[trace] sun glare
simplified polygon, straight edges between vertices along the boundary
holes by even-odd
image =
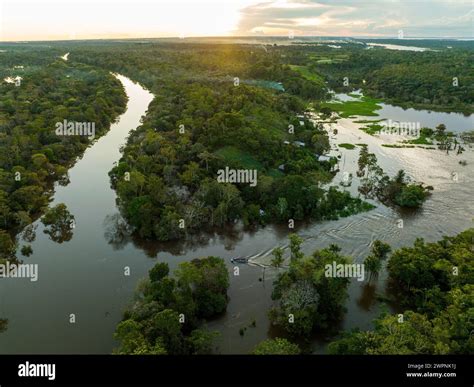
[[[0,25],[4,40],[80,39],[101,38],[173,37],[182,36],[229,36],[236,30],[240,19],[240,11],[247,6],[259,2],[254,0],[243,0],[225,1],[209,0],[200,2],[189,0],[145,0],[134,2],[116,2],[109,0],[93,1],[89,0],[61,2],[55,0],[41,3],[25,0],[3,0]]]

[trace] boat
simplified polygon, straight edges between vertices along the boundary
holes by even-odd
[[[243,257],[233,257],[235,258],[231,258],[231,262],[234,263],[248,263],[248,259]]]

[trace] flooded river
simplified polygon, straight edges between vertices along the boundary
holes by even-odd
[[[76,221],[73,238],[61,244],[51,241],[39,221],[36,240],[32,243],[33,255],[24,259],[24,263],[36,263],[39,267],[38,282],[31,282],[26,279],[1,279],[0,284],[0,318],[8,318],[8,329],[0,335],[0,353],[110,353],[116,344],[112,335],[125,307],[130,302],[137,283],[157,261],[168,262],[172,271],[180,262],[197,257],[212,255],[225,258],[231,274],[230,299],[227,314],[208,323],[208,328],[219,330],[218,351],[222,353],[248,353],[258,342],[277,333],[270,327],[266,313],[271,304],[271,284],[277,273],[276,268],[264,268],[270,261],[272,249],[278,246],[287,247],[289,230],[285,227],[271,226],[253,231],[244,231],[238,227],[220,234],[204,235],[190,241],[164,244],[113,238],[113,226],[118,212],[115,203],[116,196],[110,185],[107,173],[120,157],[119,147],[125,143],[128,132],[138,126],[152,98],[151,94],[125,77],[119,76],[129,97],[127,110],[107,134],[94,143],[70,171],[70,185],[56,187],[53,204],[65,202]],[[396,247],[410,244],[419,236],[433,242],[445,234],[453,235],[473,225],[474,153],[470,150],[458,156],[436,150],[383,148],[381,139],[367,135],[352,120],[344,119],[331,126],[339,131],[331,140],[334,147],[339,143],[366,143],[377,156],[381,166],[390,176],[403,167],[411,177],[434,187],[433,194],[420,211],[404,213],[377,203],[377,209],[340,220],[297,225],[297,233],[304,238],[303,249],[307,254],[336,242],[345,254],[353,256],[355,262],[363,262],[374,239],[381,239]],[[354,279],[350,286],[345,319],[341,323],[342,328],[369,328],[380,307],[374,296],[384,291],[384,272],[375,287],[368,287]],[[345,172],[354,173],[354,183],[349,189],[357,196],[355,172],[358,155],[358,148],[352,150],[341,149],[340,171],[333,182],[337,185]],[[240,265],[240,276],[233,276],[230,258],[237,255],[251,258],[253,265]],[[314,352],[324,352],[324,342],[314,339]],[[248,327],[244,336],[239,335],[239,328]],[[125,267],[130,267],[130,277],[124,274]],[[75,324],[70,323],[70,314],[75,314]],[[467,166],[461,166],[458,160],[467,160]],[[403,219],[403,228],[398,227],[398,219]],[[457,180],[452,180],[453,172],[457,173]],[[254,319],[257,326],[249,327]]]

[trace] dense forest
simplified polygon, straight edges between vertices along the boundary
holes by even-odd
[[[436,243],[426,243],[419,238],[412,247],[401,248],[392,254],[387,264],[391,298],[399,303],[403,309],[403,313],[393,315],[385,313],[375,321],[375,329],[371,331],[355,331],[344,334],[342,338],[330,344],[328,349],[331,354],[472,354],[474,350],[474,342],[472,334],[474,327],[473,315],[474,309],[474,229],[469,229],[454,237],[445,237]]]
[[[373,330],[344,332],[327,346],[327,353],[332,354],[472,354],[474,350],[472,314],[474,310],[474,229],[469,229],[453,237],[445,237],[438,242],[428,243],[419,238],[412,247],[403,247],[391,253],[391,246],[379,240],[373,241],[370,255],[366,257],[364,264],[368,277],[364,279],[369,283],[376,279],[386,259],[389,278],[385,299],[392,307],[404,311],[393,315],[385,311],[375,320]],[[289,268],[279,273],[275,281],[272,297],[277,303],[269,312],[270,322],[283,328],[286,338],[276,338],[263,341],[253,351],[257,354],[295,354],[312,352],[308,346],[311,333],[322,332],[332,337],[337,331],[337,324],[345,312],[344,305],[350,280],[346,277],[326,277],[324,267],[328,264],[349,264],[352,258],[341,256],[338,245],[332,245],[325,249],[316,251],[308,256],[301,252],[302,238],[290,233],[290,246]],[[279,268],[282,264],[282,250],[278,248],[274,250],[273,266]]]
[[[33,132],[39,132],[38,126],[51,125],[65,114],[78,120],[96,122],[99,136],[124,105],[122,92],[116,81],[101,68],[122,73],[146,85],[156,96],[141,127],[132,133],[123,158],[111,174],[124,214],[141,236],[163,240],[175,239],[204,226],[218,226],[241,219],[247,224],[264,224],[274,220],[331,219],[369,208],[361,202],[333,189],[326,193],[320,186],[332,180],[332,162],[319,162],[317,158],[329,149],[328,137],[321,124],[314,125],[304,114],[309,103],[317,108],[328,96],[328,88],[347,91],[360,87],[367,93],[395,103],[447,108],[464,111],[472,111],[472,64],[472,51],[464,44],[453,44],[451,49],[435,46],[430,51],[418,52],[368,49],[365,43],[348,39],[337,48],[319,43],[284,45],[262,41],[262,45],[181,43],[151,40],[120,42],[78,42],[49,44],[5,45],[9,55],[2,55],[0,73],[2,77],[23,76],[23,86],[18,88],[3,82],[0,123],[6,135],[22,128],[27,121]],[[2,160],[1,168],[11,173],[16,165],[25,168],[33,155],[37,166],[46,163],[57,168],[47,174],[54,179],[65,173],[64,165],[80,153],[89,140],[64,138],[60,142],[52,132],[45,136],[44,129],[36,145],[28,144],[22,154]],[[224,167],[254,169],[258,171],[258,187],[250,187],[244,184],[215,184],[216,173]],[[26,224],[9,215],[4,219],[4,228],[22,227]],[[36,90],[35,100],[31,103],[25,95],[40,82],[40,77],[46,80]],[[58,59],[59,54],[71,50],[69,63]],[[12,179],[7,176],[6,194],[12,193]],[[452,86],[451,75],[458,77],[459,85]],[[57,99],[62,89],[68,97],[61,101]],[[110,83],[101,85],[97,77],[103,77]],[[86,102],[97,94],[101,96],[90,104]],[[344,77],[349,79],[348,87],[341,84]],[[184,228],[177,227],[178,220],[183,220]],[[150,222],[152,218],[161,219],[159,224]],[[24,101],[23,105],[14,104],[13,100]],[[44,205],[36,203],[32,212]],[[29,110],[22,116],[18,109]],[[64,152],[64,144],[73,149]],[[14,137],[2,141],[13,142]]]
[[[121,343],[115,354],[153,354],[157,355],[166,354],[174,355],[193,354],[208,354],[213,352],[213,341],[218,333],[206,330],[201,327],[205,319],[214,317],[225,312],[228,300],[227,291],[229,284],[228,272],[223,260],[217,257],[207,257],[182,263],[171,278],[169,274],[169,269],[166,263],[157,263],[149,272],[148,278],[141,282],[137,290],[135,303],[124,313],[124,319],[117,326],[115,337]]]
[[[56,134],[57,124],[65,121],[94,123],[96,139],[109,129],[110,124],[124,110],[127,98],[119,81],[106,71],[81,64],[71,64],[55,56],[49,51],[12,51],[13,55],[0,63],[2,74],[12,77],[20,76],[22,79],[19,87],[13,83],[0,82],[0,249],[1,259],[10,259],[14,257],[16,246],[15,235],[43,213],[48,205],[54,182],[66,185],[68,180],[67,173],[69,167],[91,142],[90,136],[65,136]],[[13,63],[17,63],[17,68],[12,68]]]
[[[183,238],[187,234],[241,220],[246,226],[279,222],[332,219],[371,209],[370,205],[336,188],[322,189],[332,178],[335,160],[319,161],[318,157],[330,150],[328,136],[321,123],[309,119],[308,105],[327,116],[331,112],[326,103],[329,88],[346,91],[361,88],[369,95],[402,105],[435,107],[468,112],[472,110],[472,66],[464,66],[472,57],[472,52],[463,46],[419,52],[368,49],[365,43],[348,41],[339,48],[321,44],[266,45],[182,43],[146,40],[122,42],[58,43],[51,46],[36,45],[12,48],[0,69],[3,77],[24,76],[22,88],[3,82],[0,123],[8,134],[28,124],[34,133],[44,132],[19,155],[2,160],[1,168],[7,173],[3,201],[8,209],[4,219],[4,230],[22,229],[29,219],[17,219],[19,214],[34,217],[46,204],[38,194],[29,207],[11,201],[21,202],[27,179],[12,183],[14,167],[49,170],[40,183],[28,185],[51,187],[48,182],[65,176],[67,165],[89,144],[86,138],[58,138],[52,131],[46,136],[44,128],[65,116],[75,120],[95,122],[99,136],[123,108],[125,98],[121,88],[107,70],[123,74],[142,83],[154,93],[155,97],[141,126],[131,134],[122,159],[110,173],[112,183],[118,194],[122,212],[139,236],[163,241]],[[216,182],[216,174],[225,169],[255,171],[259,182],[254,186],[244,183]],[[411,186],[407,195],[397,195],[398,202],[418,206],[425,194],[419,187]],[[36,81],[41,98],[31,103],[23,93],[29,93]],[[9,254],[13,245],[8,235],[3,234],[3,250]],[[71,51],[69,62],[58,59],[59,53]],[[67,96],[62,102],[56,99],[63,88]],[[458,78],[459,84],[453,87],[451,75]],[[24,100],[24,105],[12,104],[13,99]],[[348,87],[341,84],[345,76],[349,79]],[[26,116],[18,113],[19,108],[27,109]],[[89,104],[87,99],[102,95]],[[3,148],[14,150],[12,143]],[[15,137],[3,138],[10,143]],[[404,74],[402,83],[398,74]]]
[[[370,205],[335,188],[323,189],[321,185],[331,181],[333,162],[318,161],[318,157],[329,149],[328,137],[321,124],[313,124],[305,114],[308,98],[323,98],[326,94],[325,87],[280,64],[277,53],[269,53],[261,48],[224,45],[180,45],[138,44],[129,46],[129,50],[92,47],[71,52],[71,60],[107,68],[143,82],[156,96],[142,125],[131,134],[122,159],[110,174],[120,200],[120,205],[126,218],[141,237],[164,241],[182,238],[185,234],[242,220],[246,226],[273,222],[331,219],[370,209]],[[216,175],[225,168],[258,171],[257,186],[217,182]]]
[[[283,59],[290,67],[297,65],[300,71],[304,70],[308,78],[323,79],[331,89],[341,92],[349,92],[356,89],[363,89],[364,95],[382,99],[386,102],[406,108],[410,107],[433,110],[462,112],[467,114],[474,112],[474,54],[470,45],[455,45],[450,49],[445,48],[421,52],[390,50],[379,47],[371,47],[351,42],[337,48],[320,45],[297,46],[287,50]],[[399,44],[399,41],[389,41],[388,44]]]

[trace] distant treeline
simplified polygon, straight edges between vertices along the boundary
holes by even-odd
[[[349,92],[355,89],[362,89],[365,95],[383,99],[387,102],[407,108],[411,107],[443,111],[453,111],[473,114],[474,108],[474,42],[468,42],[464,44],[453,42],[445,42],[441,48],[438,41],[430,43],[424,40],[422,47],[430,47],[432,50],[422,52],[391,50],[379,47],[367,48],[366,44],[340,44],[341,48],[334,48],[326,46],[298,46],[289,48],[278,48],[287,52],[284,61],[290,65],[306,66],[308,70],[324,79],[330,88],[340,92]],[[398,44],[418,46],[416,41],[395,40],[381,41],[372,41],[376,43]]]

